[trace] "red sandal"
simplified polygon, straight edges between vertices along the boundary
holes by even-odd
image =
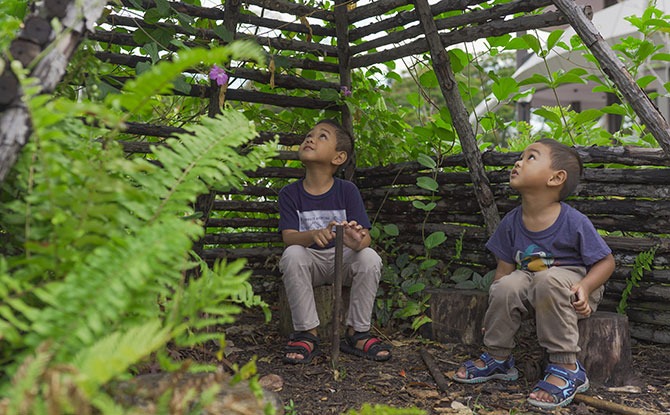
[[[284,349],[284,353],[283,362],[293,364],[307,364],[311,362],[314,357],[320,354],[319,346],[320,340],[315,336],[308,332],[295,332],[290,335],[288,344]],[[291,358],[285,355],[290,353],[294,353],[302,355],[303,359]]]

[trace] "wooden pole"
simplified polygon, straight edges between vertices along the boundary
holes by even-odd
[[[351,53],[349,45],[349,35],[348,6],[352,4],[356,5],[349,0],[336,0],[335,5],[335,16],[337,39],[338,63],[340,79],[340,88],[345,87],[350,91],[352,87],[351,64]],[[340,106],[342,127],[353,137],[353,116],[347,105]],[[352,150],[342,172],[346,180],[352,180],[355,172],[356,160],[356,156],[352,141]]]
[[[604,40],[593,23],[585,14],[583,9],[573,0],[553,0],[554,4],[566,17],[575,31],[597,59],[603,71],[615,84],[636,113],[663,149],[666,155],[670,156],[670,125],[650,99],[648,95],[642,90],[632,77],[622,62],[616,55],[609,44]]]
[[[332,341],[331,356],[333,368],[337,368],[339,360],[339,339],[340,335],[339,331],[340,323],[340,317],[342,305],[342,283],[343,277],[342,273],[343,251],[343,225],[336,225],[335,254],[335,261],[334,308],[332,319]]]
[[[430,7],[427,0],[415,0],[416,11],[424,31],[425,37],[428,42],[436,76],[460,140],[464,157],[469,170],[473,185],[474,192],[487,228],[487,232],[490,236],[497,227],[500,221],[500,217],[490,184],[485,172],[481,154],[478,148],[475,135],[470,124],[467,110],[460,94],[455,76],[452,70],[449,57],[441,41]]]

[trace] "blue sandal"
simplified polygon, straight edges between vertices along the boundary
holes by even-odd
[[[568,405],[577,393],[582,393],[589,389],[590,384],[584,368],[578,360],[576,372],[569,370],[557,365],[549,364],[546,369],[544,379],[539,381],[534,387],[533,392],[541,390],[545,391],[552,395],[554,402],[546,402],[540,401],[530,398],[527,399],[530,404],[540,408],[549,410]],[[565,381],[565,385],[560,387],[545,381],[551,374]]]
[[[517,380],[519,375],[518,371],[514,366],[514,359],[511,354],[503,363],[497,361],[487,353],[483,353],[479,358],[486,364],[481,368],[476,366],[473,360],[466,361],[463,365],[466,370],[466,378],[458,377],[456,373],[451,378],[458,382],[471,384],[476,383],[480,383],[495,379],[509,381]]]

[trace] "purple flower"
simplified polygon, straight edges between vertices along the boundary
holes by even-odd
[[[210,71],[209,76],[210,79],[215,80],[218,86],[222,86],[227,84],[229,77],[227,73],[226,75],[225,69],[220,67],[216,65],[213,65]]]
[[[348,97],[352,95],[352,91],[346,86],[341,86],[340,91],[341,89],[342,94],[346,97]]]

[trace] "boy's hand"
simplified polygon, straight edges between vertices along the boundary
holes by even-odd
[[[582,316],[587,317],[593,312],[588,302],[588,297],[589,295],[584,288],[584,287],[579,284],[576,284],[571,287],[572,296],[573,300],[572,304],[575,310],[578,314]]]
[[[364,240],[368,234],[367,229],[364,228],[355,221],[343,221],[339,224],[343,225],[343,241],[344,245],[352,249],[357,251],[361,249],[361,244]]]
[[[320,229],[315,231],[312,235],[312,239],[315,244],[320,247],[324,247],[330,243],[336,236],[332,228],[338,223],[335,221],[331,221],[326,228]]]

